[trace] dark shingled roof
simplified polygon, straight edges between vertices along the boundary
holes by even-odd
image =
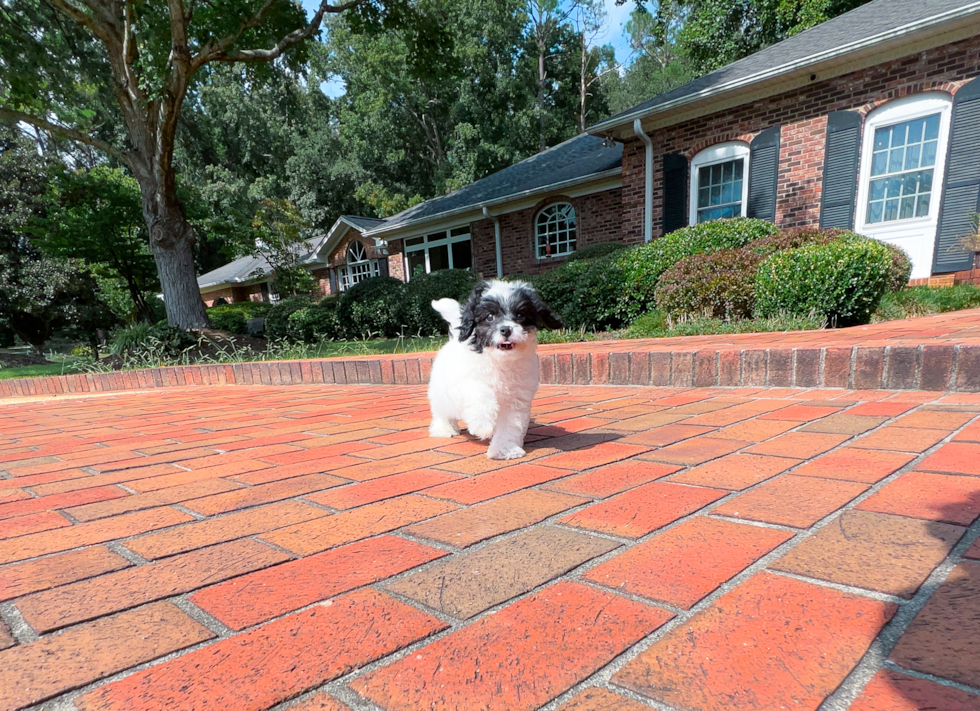
[[[385,222],[386,220],[352,215],[342,215],[341,218],[359,228],[362,232],[370,230]]]
[[[712,72],[669,92],[660,95],[598,123],[588,130],[600,130],[622,122],[625,117],[640,113],[655,113],[658,107],[688,97],[710,92],[733,82],[747,81],[758,75],[799,63],[870,41],[883,34],[896,31],[906,26],[920,24],[938,24],[948,19],[945,15],[959,11],[968,14],[980,12],[980,3],[961,0],[874,0],[847,13],[827,21],[747,57]]]
[[[622,144],[606,145],[602,139],[586,134],[582,134],[447,195],[431,199],[384,220],[383,229],[402,227],[451,211],[476,208],[482,204],[560,183],[582,178],[621,166]]]

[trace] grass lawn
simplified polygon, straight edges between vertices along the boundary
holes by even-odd
[[[9,367],[0,368],[0,380],[7,379],[47,376],[55,376],[75,372],[62,363],[47,363],[49,364]]]

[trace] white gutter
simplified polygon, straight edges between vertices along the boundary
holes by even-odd
[[[431,215],[414,222],[410,220],[396,225],[384,226],[362,233],[362,236],[368,236],[373,237],[377,234],[396,231],[411,225],[415,226],[480,209],[483,206],[493,206],[510,202],[537,194],[561,189],[579,184],[597,181],[602,179],[621,176],[622,167],[616,167],[608,170],[594,173],[589,175],[558,182],[489,200],[481,203],[473,203]]]
[[[649,243],[652,239],[652,212],[653,190],[653,147],[651,139],[643,130],[641,121],[638,117],[633,124],[634,135],[640,138],[645,147],[644,212],[644,242]]]
[[[656,106],[632,112],[623,116],[601,122],[586,129],[589,134],[600,134],[627,123],[632,119],[649,117],[703,99],[726,93],[740,88],[840,57],[894,39],[900,39],[908,35],[949,21],[968,17],[980,11],[980,2],[974,1],[950,11],[869,37],[791,62],[739,79],[683,96]]]
[[[494,224],[495,240],[495,249],[497,273],[498,278],[503,278],[501,239],[499,217],[491,215],[487,207],[484,204],[482,211],[485,218],[492,220]]]

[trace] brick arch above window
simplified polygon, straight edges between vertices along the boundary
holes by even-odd
[[[745,133],[740,133],[732,131],[714,134],[710,138],[706,138],[693,144],[689,149],[683,152],[683,155],[690,161],[703,151],[718,145],[732,142],[750,144],[752,140],[760,131]]]
[[[959,82],[940,81],[915,83],[898,87],[875,99],[853,110],[865,117],[872,112],[894,101],[912,96],[927,93],[945,93],[951,96],[968,81],[964,80]]]

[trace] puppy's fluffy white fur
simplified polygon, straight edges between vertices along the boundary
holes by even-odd
[[[431,437],[451,437],[459,433],[459,420],[466,422],[469,433],[482,440],[490,439],[487,456],[492,459],[515,459],[525,455],[523,444],[530,418],[531,403],[539,383],[536,329],[540,326],[559,327],[561,321],[541,301],[530,285],[520,282],[489,281],[479,284],[464,307],[451,298],[435,301],[431,304],[449,324],[450,340],[438,353],[433,364],[428,392],[432,416],[429,432]]]

